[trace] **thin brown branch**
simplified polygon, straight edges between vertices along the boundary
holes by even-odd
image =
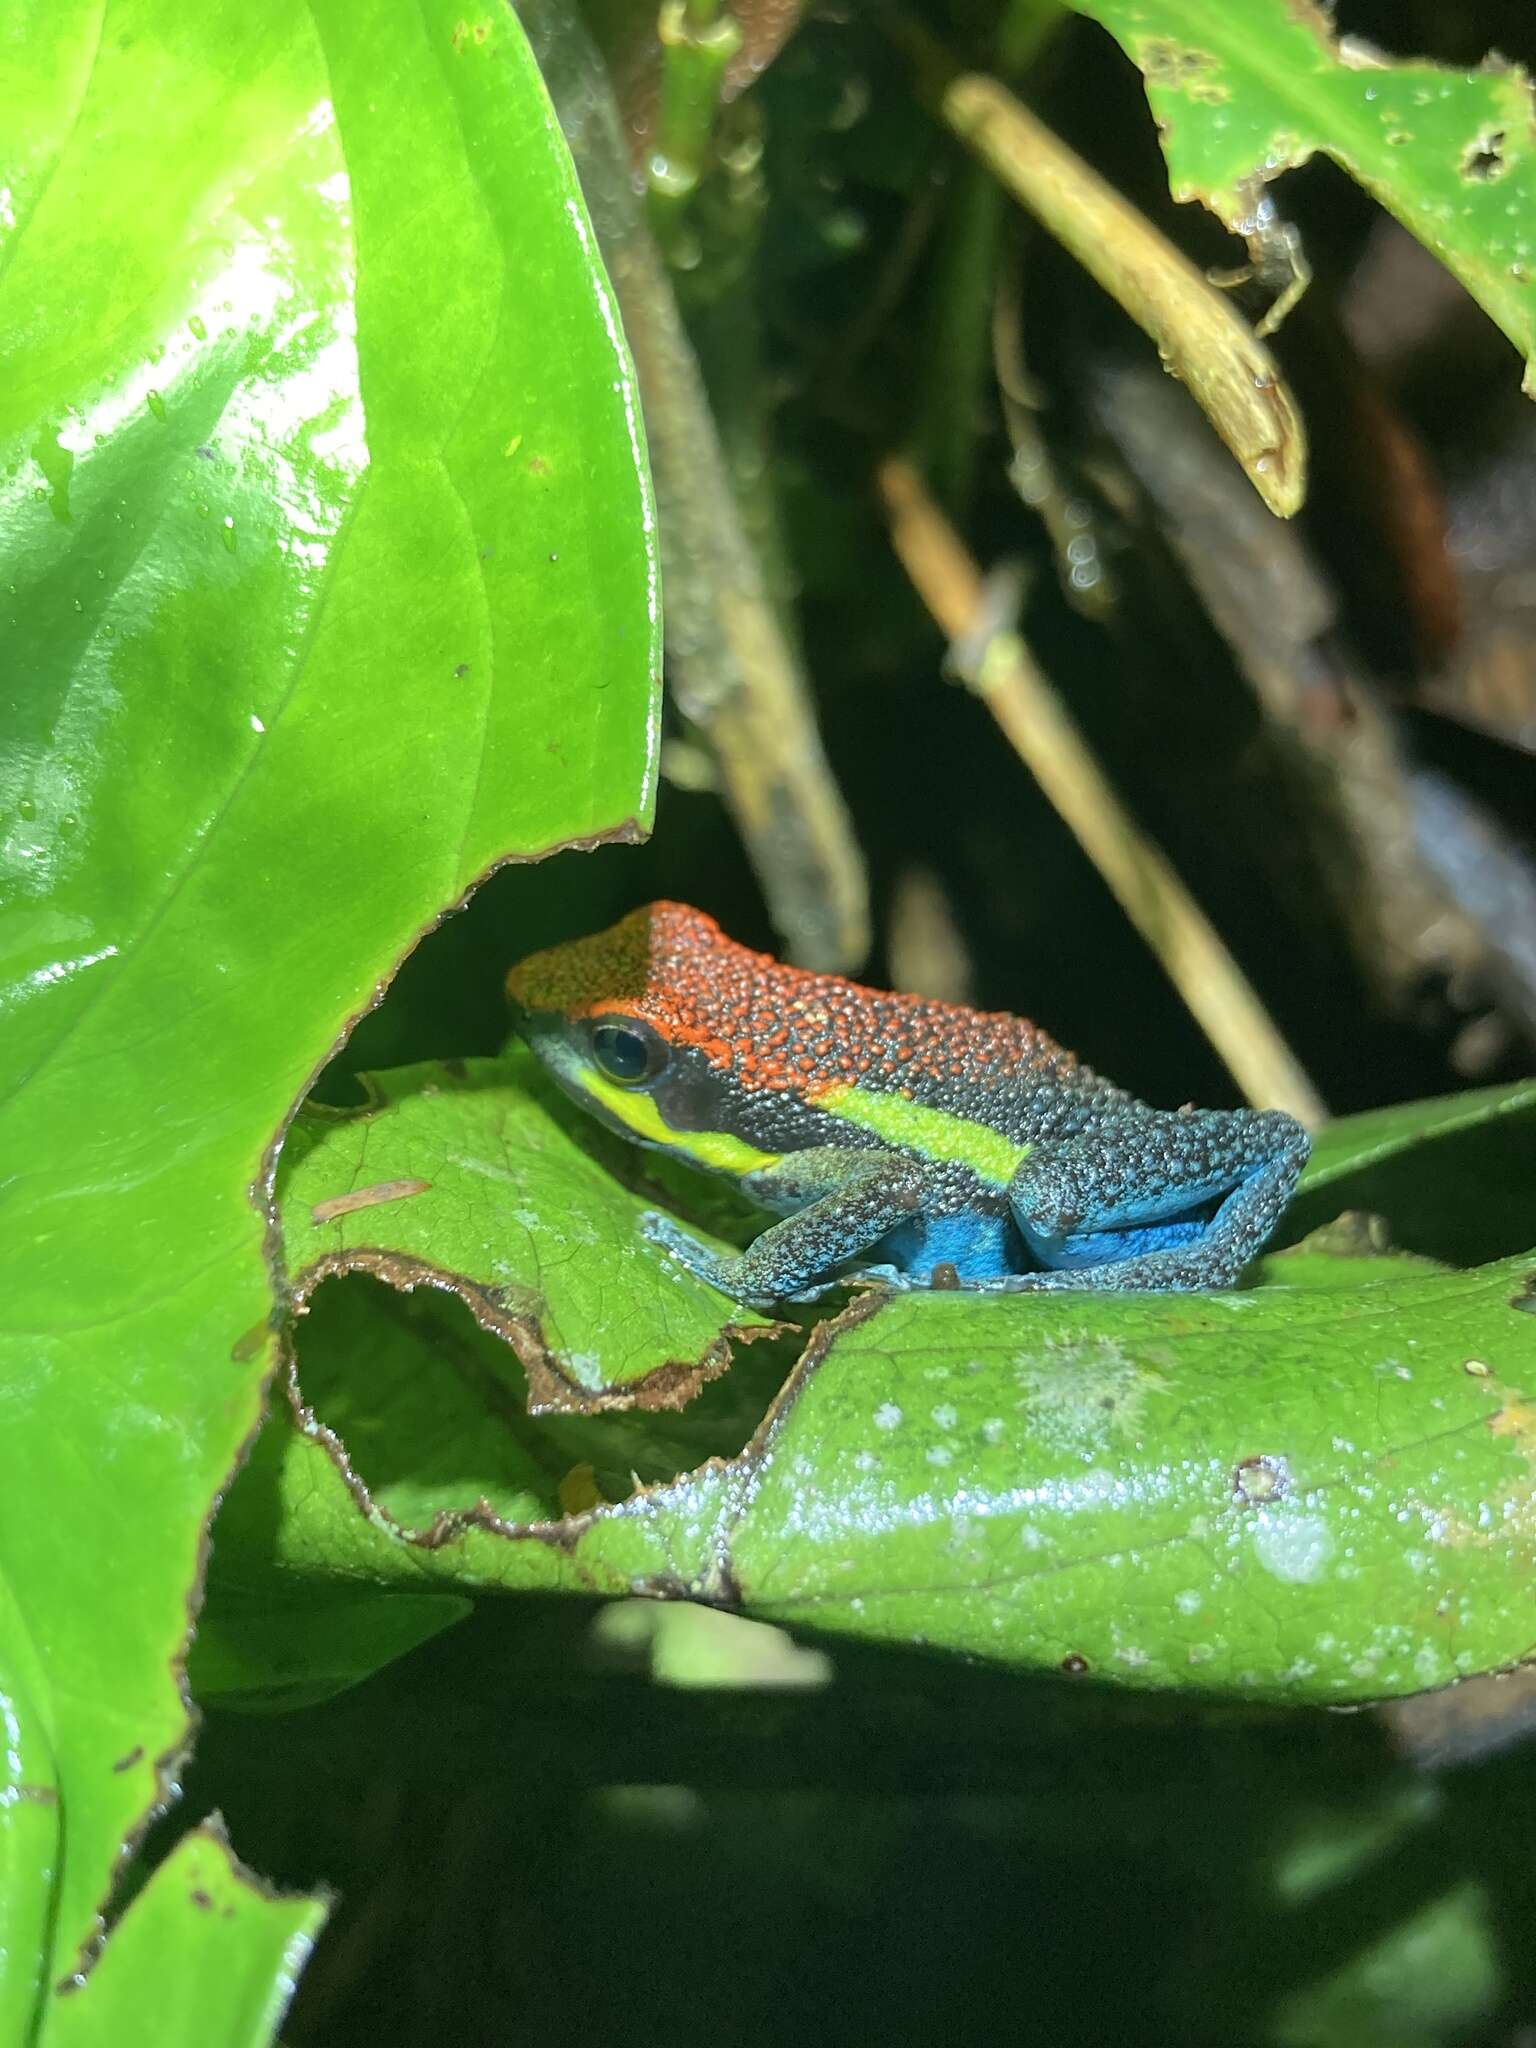
[[[1160,962],[1180,995],[1251,1103],[1284,1108],[1311,1126],[1323,1120],[1326,1107],[1239,967],[1160,849],[1147,838],[1126,811],[1053,687],[1038,670],[1018,634],[1003,631],[981,641],[987,611],[981,573],[910,464],[894,458],[881,465],[877,481],[895,550],[921,599],[950,643],[957,672],[981,700]]]

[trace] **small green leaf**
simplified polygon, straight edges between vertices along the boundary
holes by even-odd
[[[1356,41],[1339,41],[1323,8],[1305,0],[1070,0],[1074,8],[1101,21],[1142,71],[1162,136],[1175,198],[1201,198],[1231,229],[1252,232],[1264,182],[1321,151],[1339,163],[1455,274],[1527,359],[1526,389],[1536,388],[1536,112],[1529,80],[1520,68],[1491,57],[1475,71],[1386,59]]]
[[[1438,1142],[1514,1120],[1526,1144],[1536,1123],[1536,1081],[1522,1081],[1419,1102],[1394,1105],[1335,1120],[1317,1135],[1297,1194],[1306,1196],[1335,1187],[1408,1151],[1430,1154],[1420,1162],[1432,1176],[1438,1162],[1430,1151]]]
[[[218,1826],[208,1823],[185,1834],[132,1903],[84,1985],[73,1989],[52,2007],[47,2039],[51,2048],[263,2048],[272,2043],[328,1909],[318,1897],[272,1895],[236,1863]]]

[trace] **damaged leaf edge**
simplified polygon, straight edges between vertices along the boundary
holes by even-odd
[[[737,1346],[778,1335],[791,1326],[771,1321],[754,1324],[725,1323],[696,1360],[667,1360],[633,1382],[592,1390],[578,1385],[564,1371],[542,1332],[542,1299],[530,1290],[515,1289],[523,1304],[513,1306],[514,1289],[498,1289],[415,1256],[381,1248],[353,1247],[325,1254],[302,1269],[290,1288],[289,1301],[300,1316],[322,1281],[352,1272],[363,1272],[403,1294],[425,1285],[459,1297],[481,1329],[510,1345],[528,1378],[528,1415],[588,1415],[636,1409],[647,1411],[683,1409],[705,1385],[728,1370]]]

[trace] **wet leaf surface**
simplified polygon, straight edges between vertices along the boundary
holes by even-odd
[[[945,1296],[903,1298],[844,1336],[762,1445],[763,1471],[729,1549],[754,1613],[893,1640],[914,1637],[1127,1681],[1298,1699],[1356,1698],[1416,1689],[1524,1656],[1536,1637],[1530,1578],[1536,1521],[1528,1390],[1536,1386],[1536,1344],[1507,1300],[1524,1260],[1470,1274],[1397,1274],[1385,1260],[1377,1278],[1321,1288],[1283,1285],[1284,1257],[1268,1266],[1281,1285],[1204,1297],[1062,1299],[1009,1331],[1003,1350],[980,1305]]]
[[[563,144],[511,13],[474,28],[435,0],[403,19],[380,5],[101,9],[23,7],[0,48],[5,216],[0,265],[0,665],[14,684],[1,695],[0,1147],[12,1171],[0,1248],[7,1483],[0,1491],[6,1699],[23,1704],[25,1786],[45,1779],[47,1730],[60,1804],[0,1797],[0,1877],[7,1931],[0,2034],[22,2039],[37,1985],[71,1971],[96,1924],[118,1856],[188,1732],[176,1670],[200,1576],[205,1517],[257,1418],[272,1294],[252,1187],[282,1121],[350,1020],[372,1001],[412,939],[496,860],[641,829],[650,814],[656,707],[656,599],[650,511],[629,371]],[[53,1944],[34,1972],[28,1943],[43,1926]]]

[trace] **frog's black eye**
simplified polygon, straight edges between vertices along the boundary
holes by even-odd
[[[609,1078],[624,1085],[634,1085],[652,1077],[666,1061],[666,1046],[651,1033],[629,1022],[601,1021],[593,1027],[591,1039],[594,1061]]]

